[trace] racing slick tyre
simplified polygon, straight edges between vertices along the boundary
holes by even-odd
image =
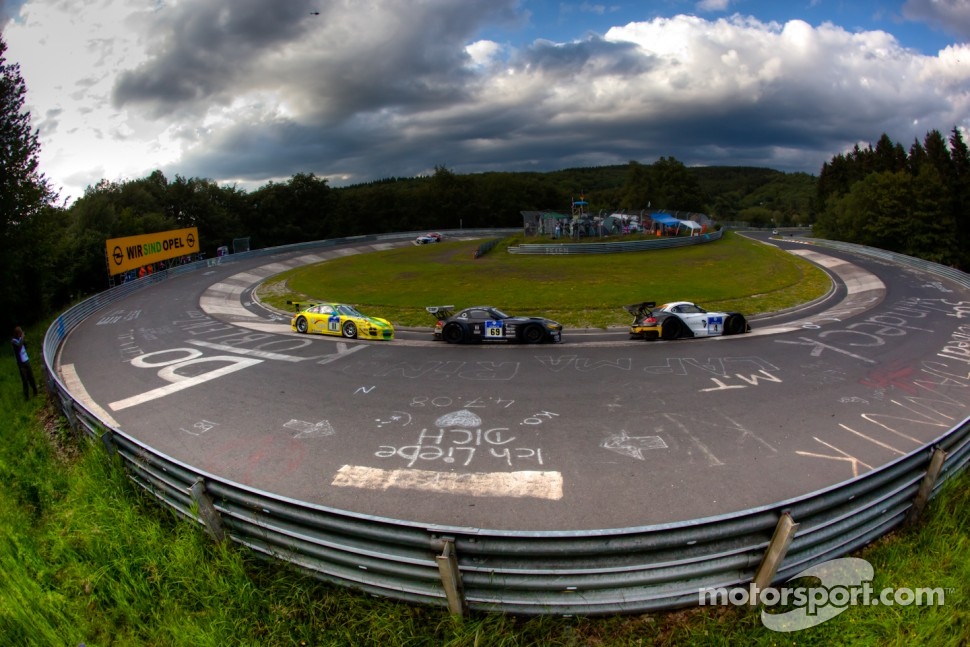
[[[464,332],[460,324],[452,322],[445,326],[442,331],[442,338],[449,343],[460,343],[464,341]]]
[[[681,321],[673,317],[669,317],[662,322],[660,337],[663,340],[670,340],[679,338],[682,334],[683,325]]]
[[[724,325],[724,335],[733,335],[745,332],[746,326],[746,321],[742,315],[732,315],[726,318]]]
[[[348,321],[343,324],[342,330],[342,334],[345,338],[356,339],[358,333],[357,326],[352,321]]]
[[[304,334],[308,332],[308,322],[306,318],[301,316],[297,319],[296,324],[296,328],[298,332]]]
[[[544,335],[542,328],[537,325],[530,325],[525,328],[522,333],[522,340],[528,344],[537,344],[542,342]]]

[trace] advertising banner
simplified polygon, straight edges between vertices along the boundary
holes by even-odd
[[[200,249],[197,227],[106,240],[106,251],[110,276],[165,260],[198,253]]]

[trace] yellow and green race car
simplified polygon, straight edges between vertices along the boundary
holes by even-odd
[[[338,303],[321,303],[307,308],[296,314],[291,321],[291,328],[298,333],[315,333],[338,336],[352,339],[391,340],[395,337],[392,324],[385,319],[365,316],[350,305]]]

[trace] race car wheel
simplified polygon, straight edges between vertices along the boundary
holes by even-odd
[[[537,325],[531,325],[526,327],[522,334],[523,341],[528,344],[539,344],[543,339],[543,330]]]
[[[353,339],[357,338],[358,331],[356,326],[353,321],[348,321],[343,324],[342,330],[342,335],[347,338]]]
[[[676,339],[680,337],[683,325],[681,321],[673,317],[669,317],[662,322],[660,338],[666,340]]]
[[[445,326],[442,331],[442,338],[449,343],[461,343],[464,339],[464,332],[460,324],[452,322]]]
[[[308,323],[306,318],[301,316],[297,319],[296,324],[296,328],[299,333],[308,333]]]
[[[739,315],[733,315],[728,318],[725,323],[725,334],[731,335],[745,333],[747,328],[747,323],[743,315],[737,314]]]

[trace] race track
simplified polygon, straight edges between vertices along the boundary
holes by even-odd
[[[970,363],[965,343],[970,302],[960,286],[915,270],[785,239],[770,241],[827,269],[835,287],[826,299],[789,312],[752,319],[753,333],[737,337],[661,342],[630,341],[625,331],[564,331],[562,345],[451,346],[430,341],[430,330],[401,331],[394,342],[365,342],[301,336],[289,329],[289,315],[269,311],[252,298],[253,287],[268,277],[295,266],[388,247],[388,243],[228,262],[164,281],[104,308],[70,333],[57,358],[56,371],[71,393],[98,417],[162,453],[219,477],[292,499],[373,516],[451,526],[517,530],[588,530],[650,525],[719,515],[784,500],[853,478],[921,447],[968,416]],[[631,289],[630,303],[650,298]]]

